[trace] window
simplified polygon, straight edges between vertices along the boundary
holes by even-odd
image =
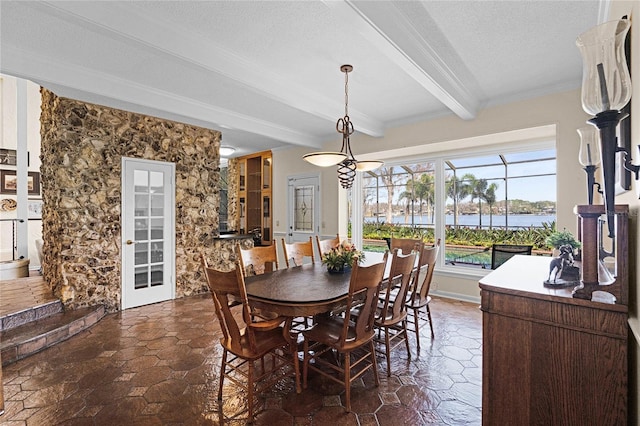
[[[538,249],[544,249],[544,237],[555,227],[556,213],[556,153],[549,143],[540,148],[519,148],[512,146],[501,151],[451,154],[417,161],[391,164],[364,174],[362,179],[363,227],[363,249],[368,250],[382,250],[387,247],[384,239],[391,236],[408,237],[419,235],[426,241],[434,241],[439,237],[444,243],[445,263],[453,267],[490,268],[492,243],[529,244]]]

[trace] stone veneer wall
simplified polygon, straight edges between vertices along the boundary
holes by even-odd
[[[227,193],[228,201],[228,229],[238,231],[240,230],[238,206],[239,183],[237,177],[239,173],[238,167],[239,163],[237,159],[229,159],[228,164],[228,195]]]
[[[44,278],[68,309],[103,304],[111,313],[121,308],[121,157],[127,157],[170,162],[176,164],[176,298],[208,291],[201,269],[199,255],[204,250],[212,266],[227,269],[233,268],[233,244],[215,239],[218,235],[219,197],[219,149],[221,134],[216,131],[60,97],[42,88],[41,131],[42,135],[41,170],[43,201]]]

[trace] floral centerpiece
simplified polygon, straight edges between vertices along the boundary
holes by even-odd
[[[361,264],[364,259],[364,253],[356,248],[354,245],[345,240],[335,248],[333,248],[328,252],[322,254],[322,264],[326,265],[329,272],[342,272],[351,268],[356,260]]]

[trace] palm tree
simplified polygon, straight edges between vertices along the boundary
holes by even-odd
[[[472,174],[466,174],[461,177],[463,178],[457,178],[455,173],[446,181],[446,188],[447,196],[453,201],[454,207],[454,226],[458,225],[459,206],[460,202],[470,195],[471,191],[471,187],[470,182],[475,181],[475,176]]]
[[[475,179],[472,183],[471,193],[472,201],[477,198],[479,205],[479,226],[482,230],[482,199],[484,198],[486,190],[487,190],[488,184],[487,180],[483,178],[479,179]]]
[[[489,206],[489,218],[490,220],[489,229],[492,229],[492,214],[493,206],[496,201],[496,191],[499,186],[495,183],[491,183],[487,188],[484,194],[484,198]]]
[[[408,221],[408,216],[410,207],[412,207],[414,202],[416,201],[414,194],[410,191],[403,191],[399,196],[399,201],[406,200],[405,209],[404,208],[405,214],[404,223],[406,224]],[[407,187],[409,187],[409,183],[411,183],[412,182],[408,182]],[[411,210],[413,214],[413,209],[411,209]]]

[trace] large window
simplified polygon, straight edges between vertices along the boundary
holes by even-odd
[[[491,263],[491,247],[493,243],[531,244],[535,250],[545,250],[544,237],[555,227],[556,213],[556,168],[555,149],[517,150],[513,149],[473,155],[458,154],[388,165],[363,175],[363,245],[366,250],[381,250],[385,248],[384,240],[390,236],[407,237],[420,236],[426,241],[434,241],[439,238],[444,242],[445,264],[453,266],[489,268]]]

